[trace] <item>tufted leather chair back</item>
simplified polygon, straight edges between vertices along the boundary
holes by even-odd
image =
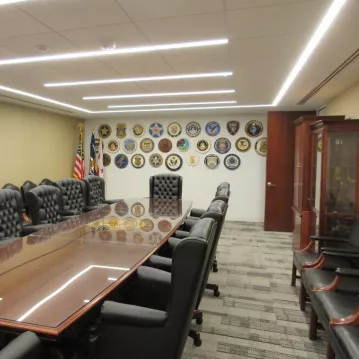
[[[20,192],[13,190],[6,189],[2,189],[0,192],[0,244],[2,239],[6,238],[21,237],[22,229],[22,210],[23,206],[21,198]]]
[[[14,190],[15,191],[20,192],[20,188],[10,183],[8,183],[4,185],[3,188],[4,189]]]
[[[61,192],[57,187],[51,186],[42,185],[35,188],[31,190],[27,193],[27,201],[30,214],[34,225],[43,224],[55,224],[59,222],[61,218],[60,214],[61,210]]]
[[[174,200],[182,199],[182,177],[178,175],[172,174],[160,174],[162,175],[150,176],[150,197],[155,199],[159,199]]]
[[[55,184],[56,183],[47,178],[44,178],[40,183],[39,185],[43,185],[54,186]]]
[[[55,186],[60,189],[61,193],[62,201],[62,206],[61,206],[64,211],[71,211],[82,212],[85,205],[85,184],[81,181],[74,178],[65,178],[55,183]]]
[[[91,206],[96,206],[103,203],[105,199],[105,182],[103,178],[97,176],[91,175],[89,175],[83,179],[84,184],[85,182],[86,190],[86,205]]]
[[[227,203],[228,204],[231,191],[230,191],[229,187],[224,187],[217,189],[215,196],[215,197],[212,202],[216,200],[221,200]]]
[[[23,185],[21,187],[21,192],[22,200],[26,209],[27,206],[26,193],[37,186],[36,184],[30,181],[25,181]]]
[[[151,216],[168,216],[172,218],[177,218],[182,215],[182,204],[176,200],[167,200],[155,199],[151,198],[150,201],[149,211]]]
[[[217,188],[217,190],[224,188],[228,188],[226,189],[230,190],[230,183],[226,182],[222,182]]]

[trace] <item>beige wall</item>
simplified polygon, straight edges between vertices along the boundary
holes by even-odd
[[[359,119],[359,82],[353,86],[343,92],[333,99],[327,103],[326,110],[326,115],[345,115],[346,118]]]
[[[0,181],[0,188],[5,184],[9,182],[19,186],[26,180],[30,180],[38,184],[43,178],[47,177],[53,180],[57,180],[66,177],[71,177],[78,143],[78,131],[76,127],[80,120],[51,113],[14,105],[0,103],[0,154],[1,158]]]

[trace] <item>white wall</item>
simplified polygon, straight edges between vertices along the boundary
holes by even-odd
[[[97,131],[99,125],[106,123],[112,127],[112,134],[110,138],[116,138],[116,127],[118,123],[127,123],[127,138],[134,138],[130,132],[134,124],[143,124],[146,128],[146,135],[137,140],[138,145],[143,138],[147,137],[151,138],[148,132],[149,125],[154,122],[160,122],[167,130],[167,125],[172,122],[179,122],[182,127],[182,134],[176,138],[172,138],[173,148],[169,154],[160,152],[157,145],[160,139],[169,137],[167,132],[159,139],[153,139],[155,143],[155,149],[152,153],[158,152],[165,158],[171,153],[179,153],[183,159],[183,166],[179,171],[174,172],[184,177],[183,198],[193,200],[193,207],[206,209],[215,194],[216,187],[223,181],[230,182],[232,190],[227,218],[229,220],[264,222],[265,182],[266,158],[255,153],[254,146],[257,139],[267,135],[267,120],[265,114],[253,115],[240,115],[226,115],[206,117],[179,117],[163,119],[159,119],[154,116],[146,118],[124,118],[100,120],[86,120],[85,145],[86,164],[88,162],[90,137],[93,127]],[[149,195],[149,179],[151,175],[170,172],[164,164],[158,169],[153,168],[148,162],[150,154],[145,154],[139,149],[134,153],[142,153],[146,159],[145,167],[136,170],[130,163],[125,169],[118,169],[113,162],[116,155],[122,152],[121,148],[119,153],[110,154],[112,161],[111,165],[105,168],[105,174],[107,198],[124,198],[145,197]],[[247,153],[240,153],[235,148],[235,140],[242,136],[247,137],[244,130],[245,125],[248,121],[254,119],[260,120],[264,127],[263,134],[259,137],[251,140],[253,146]],[[227,154],[222,155],[217,153],[213,147],[215,140],[220,137],[225,137],[231,140],[232,148]],[[225,156],[231,153],[237,154],[241,160],[241,166],[235,171],[228,170],[223,163]],[[185,134],[185,125],[191,121],[196,121],[201,124],[202,132],[198,137],[191,138]],[[208,136],[204,130],[206,123],[217,120],[221,125],[221,133],[215,137]],[[204,163],[205,156],[211,153],[218,155],[221,161],[220,166],[215,170],[208,169]],[[211,150],[205,154],[198,153],[194,147],[196,143],[200,138],[210,139],[212,146]],[[183,136],[191,141],[191,149],[187,152],[180,152],[174,144]],[[235,136],[229,135],[225,125],[231,120],[240,120],[240,130]],[[199,164],[195,167],[190,167],[187,163],[187,157],[191,154],[199,155]],[[106,153],[108,139],[104,142]],[[130,159],[132,154],[126,154]]]

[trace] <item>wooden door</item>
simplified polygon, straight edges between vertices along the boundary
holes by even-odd
[[[269,231],[275,231],[292,232],[294,228],[294,222],[292,209],[294,181],[294,157],[295,135],[295,128],[293,121],[302,116],[315,116],[315,111],[302,112],[272,111],[268,112],[267,133],[268,142],[267,151],[266,184],[265,215],[264,230]]]

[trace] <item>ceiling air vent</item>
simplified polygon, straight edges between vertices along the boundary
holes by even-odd
[[[359,49],[358,49],[352,54],[340,65],[326,78],[318,85],[313,89],[302,99],[298,102],[298,105],[302,105],[304,104],[312,97],[322,88],[337,75],[350,64],[359,56]]]

